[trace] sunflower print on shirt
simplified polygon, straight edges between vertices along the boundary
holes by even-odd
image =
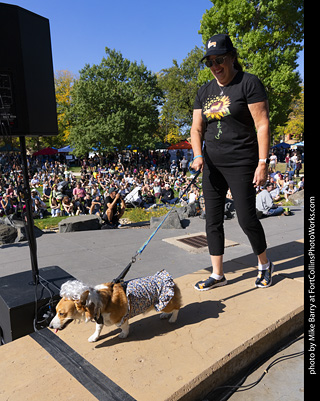
[[[219,140],[222,133],[221,122],[221,118],[231,114],[229,108],[231,102],[229,96],[221,95],[208,97],[203,107],[203,113],[206,117],[208,122],[215,119],[218,120],[217,126],[218,130],[218,134],[214,137]]]

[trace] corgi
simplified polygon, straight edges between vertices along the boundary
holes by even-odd
[[[103,326],[115,325],[122,328],[118,338],[126,338],[129,333],[129,319],[139,314],[147,312],[150,308],[154,307],[157,311],[162,312],[159,318],[164,319],[168,318],[170,323],[174,323],[177,319],[182,303],[181,293],[179,287],[175,284],[171,275],[165,270],[161,270],[154,275],[137,279],[131,280],[125,283],[116,283],[110,282],[98,285],[94,287],[90,287],[77,280],[68,281],[61,286],[60,295],[62,298],[56,306],[56,314],[48,326],[56,331],[65,329],[73,320],[96,321],[96,327],[95,332],[88,339],[89,342],[94,342],[99,339]]]

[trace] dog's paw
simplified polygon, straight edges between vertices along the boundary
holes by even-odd
[[[94,334],[88,338],[88,342],[92,342],[90,343],[95,342],[99,339],[99,336],[97,336]]]
[[[126,332],[122,331],[119,335],[118,337],[122,339],[127,338],[127,337],[129,333],[130,332]]]
[[[177,319],[177,316],[172,315],[168,321],[170,323],[175,323]]]
[[[172,314],[170,313],[161,313],[160,315],[160,319],[169,319],[170,318]]]
[[[177,319],[179,311],[180,310],[173,310],[172,314],[169,320],[169,323],[175,323]]]

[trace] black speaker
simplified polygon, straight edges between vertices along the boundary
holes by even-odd
[[[13,136],[46,136],[58,134],[54,80],[51,46],[49,20],[43,17],[17,6],[0,3],[0,135]]]
[[[50,266],[45,268],[40,269],[40,280],[43,284],[34,285],[31,271],[28,271],[7,276],[0,278],[0,330],[3,343],[7,343],[26,335],[34,332],[34,319],[37,318],[37,322],[45,319],[44,315],[52,313],[52,317],[55,312],[52,303],[55,306],[60,298],[59,294],[61,285],[67,281],[75,278],[57,266]],[[44,322],[43,326],[47,326]],[[37,304],[34,300],[37,299]]]

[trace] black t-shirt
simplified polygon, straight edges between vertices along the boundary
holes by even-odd
[[[114,197],[113,199],[110,195],[105,198],[105,211],[104,209],[105,213],[108,208],[108,203],[113,203],[114,199]],[[113,209],[113,212],[116,213],[118,209],[119,207],[120,209],[121,203],[121,198],[119,198],[115,203],[112,209]]]
[[[239,71],[231,82],[227,86],[220,87],[215,79],[204,85],[199,89],[194,103],[194,109],[202,109],[202,117],[206,125],[204,140],[205,141],[204,154],[206,161],[214,164],[218,166],[236,166],[252,164],[256,164],[258,160],[258,148],[257,137],[254,122],[247,104],[257,103],[266,100],[267,96],[263,85],[257,77],[251,74]]]
[[[170,189],[162,189],[161,192],[161,197],[165,200],[170,200],[174,198],[174,193],[172,189],[173,188],[168,188]]]
[[[90,208],[92,204],[92,199],[86,199],[86,197],[84,201],[84,205],[86,208]]]

